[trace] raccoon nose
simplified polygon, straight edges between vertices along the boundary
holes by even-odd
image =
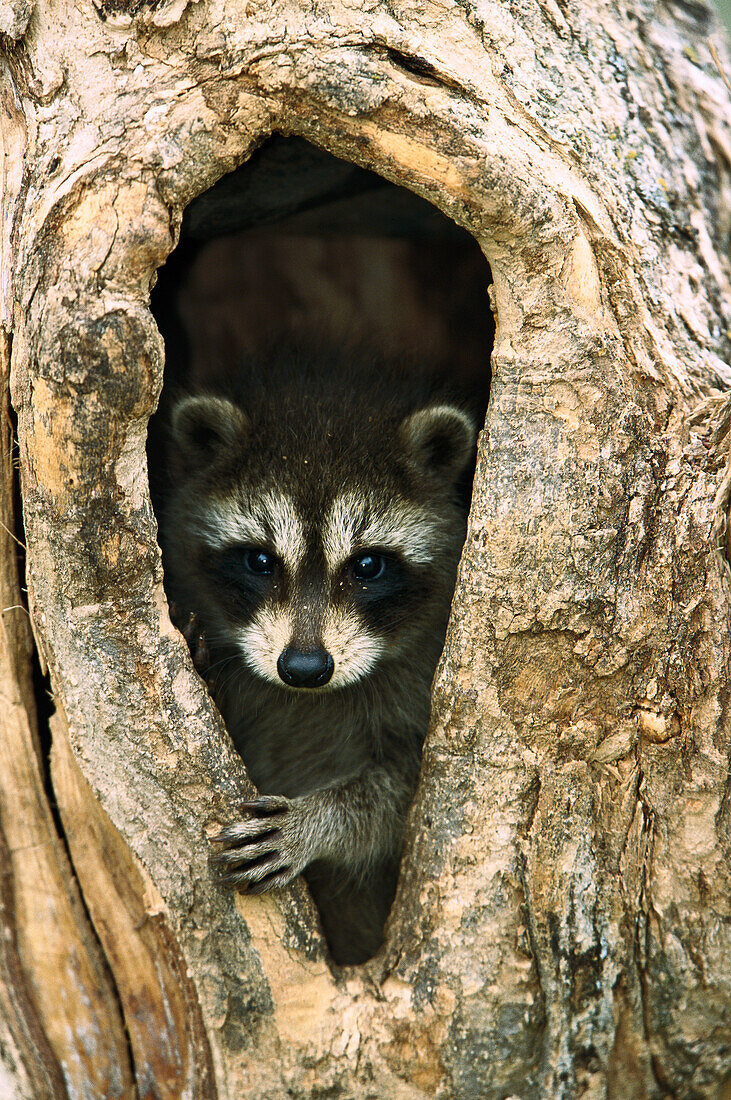
[[[280,655],[276,666],[280,677],[287,685],[305,688],[311,688],[323,686],[331,679],[334,671],[334,662],[332,656],[322,648],[306,652],[287,645]]]

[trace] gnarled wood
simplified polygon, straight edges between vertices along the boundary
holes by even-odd
[[[455,3],[331,5],[96,0],[96,6],[38,1],[30,24],[17,4],[7,22],[4,142],[15,158],[3,184],[0,321],[13,336],[12,395],[18,418],[31,614],[58,702],[54,780],[77,874],[123,1006],[140,1093],[236,1097],[310,1096],[316,1087],[350,1097],[722,1097],[727,1084],[731,1035],[728,851],[729,511],[727,215],[720,205],[729,176],[728,91],[716,64],[724,45],[705,5]],[[473,505],[400,886],[383,955],[358,971],[333,973],[303,887],[264,898],[235,899],[211,884],[206,838],[233,817],[248,781],[166,610],[146,477],[145,432],[162,385],[163,347],[147,305],[153,274],[174,246],[183,208],[275,131],[295,134],[419,193],[478,239],[491,267],[498,329]],[[36,1043],[23,996],[0,1000],[19,1060],[18,1095],[65,1063],[54,1014],[59,996],[28,963],[42,933],[29,914],[16,921],[18,953],[44,1035]],[[94,1003],[111,1020],[97,1072],[123,1065],[116,1001],[106,994]],[[54,842],[48,888],[74,891]],[[38,777],[15,783],[36,800],[31,820],[45,821]],[[169,1063],[150,1036],[165,1005]],[[68,947],[63,920],[42,927],[62,941],[51,967]],[[23,890],[24,871],[16,864],[2,901]],[[27,736],[9,745],[14,768],[29,750]],[[91,950],[75,993],[95,969]]]

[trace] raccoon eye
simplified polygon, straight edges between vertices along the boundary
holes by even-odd
[[[273,573],[277,564],[277,560],[275,556],[263,550],[257,549],[247,549],[244,554],[243,559],[245,567],[252,573],[259,575],[269,575]]]
[[[351,563],[351,569],[353,577],[358,580],[365,581],[370,581],[378,579],[385,573],[386,567],[386,563],[385,559],[382,555],[373,553],[364,553],[353,559]]]

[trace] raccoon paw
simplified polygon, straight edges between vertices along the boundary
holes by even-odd
[[[205,633],[195,613],[191,612],[189,616],[188,621],[181,631],[187,642],[195,668],[203,677],[210,664],[210,658]]]
[[[244,802],[240,808],[247,817],[244,821],[228,826],[213,840],[216,850],[211,858],[217,882],[221,884],[243,886],[247,894],[257,894],[286,885],[295,879],[310,860],[304,851],[302,810],[299,799],[290,799],[280,796],[264,796],[255,800]]]
[[[210,664],[210,658],[205,633],[195,613],[190,611],[186,619],[176,603],[170,603],[170,614],[171,620],[176,627],[183,635],[187,643],[195,668],[203,678]]]

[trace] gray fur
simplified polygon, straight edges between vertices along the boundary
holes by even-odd
[[[393,892],[405,816],[417,782],[422,739],[428,722],[430,684],[442,645],[466,518],[456,487],[473,451],[475,432],[469,417],[443,394],[419,393],[413,380],[380,364],[344,363],[333,354],[315,359],[288,350],[262,365],[249,364],[219,393],[181,399],[172,414],[171,482],[159,517],[168,595],[181,609],[196,613],[206,638],[215,695],[231,736],[262,796],[244,807],[244,818],[217,837],[214,861],[220,881],[243,885],[251,893],[282,886],[304,871],[318,905],[334,957],[341,963],[361,962],[377,950]],[[321,641],[327,622],[347,623],[342,679],[320,688],[292,689],[277,678],[276,655],[289,643],[308,651]],[[367,592],[390,592],[373,582],[354,582],[350,565],[337,560],[340,544],[364,531],[382,530],[403,547],[387,558],[395,598],[366,605]],[[281,563],[254,600],[248,574],[241,583],[242,599],[215,555],[226,554],[245,531],[271,531]],[[338,537],[328,551],[320,529],[336,500],[355,513],[342,516]],[[365,552],[355,541],[353,554]]]

